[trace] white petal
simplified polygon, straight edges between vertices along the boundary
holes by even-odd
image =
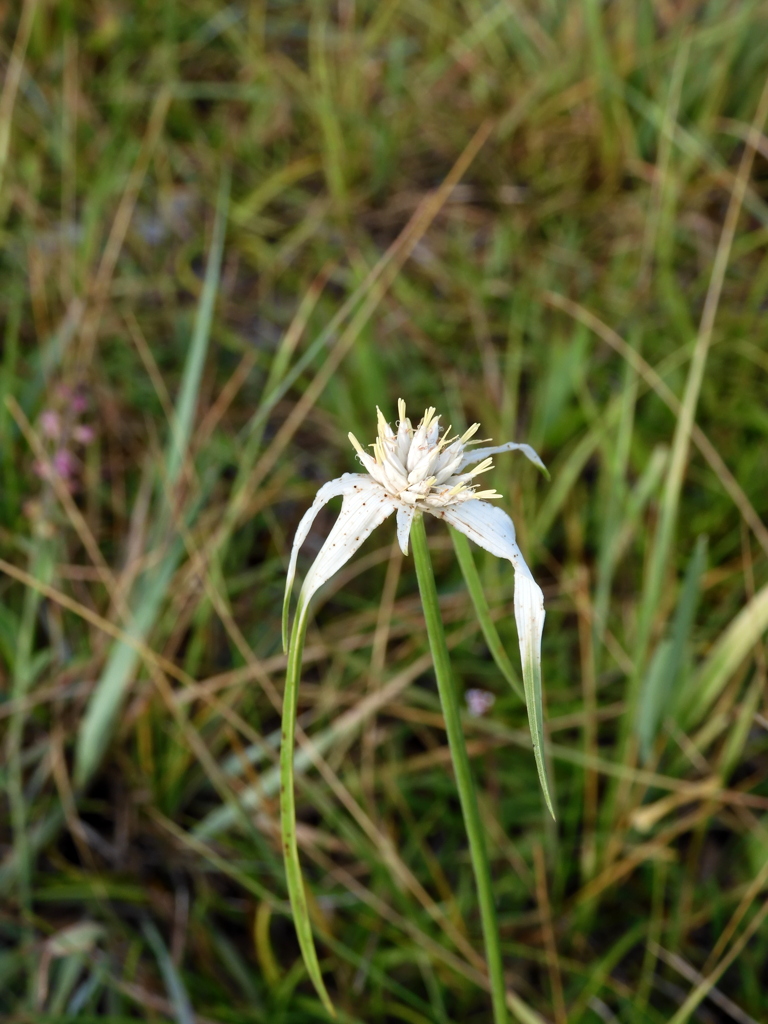
[[[378,482],[382,484],[386,483],[384,473],[382,468],[362,447],[351,432],[348,437],[355,448],[359,459],[370,475]]]
[[[443,519],[483,548],[496,556],[509,559],[516,570],[532,578],[529,570],[516,543],[516,537],[514,525],[510,517],[499,507],[477,499],[471,499],[460,503],[429,510],[435,515]]]
[[[529,444],[509,442],[502,445],[476,449],[470,452],[466,452],[459,468],[462,469],[489,456],[509,451],[520,451],[549,478],[549,474],[543,462],[536,452]]]
[[[515,570],[514,606],[531,735],[538,772],[547,805],[554,818],[554,812],[543,754],[543,713],[541,693],[541,642],[545,615],[542,592],[534,580],[516,543],[514,526],[508,515],[499,507],[474,499],[455,505],[429,511],[441,518],[492,554],[510,559]]]
[[[396,503],[386,491],[369,477],[362,477],[356,481],[351,489],[345,494],[339,516],[307,575],[299,597],[299,614],[303,614],[313,594],[344,565],[376,527],[395,511]]]
[[[399,505],[397,511],[397,518],[396,516],[398,542],[404,555],[408,555],[408,547],[410,531],[415,511],[415,506],[405,506]]]
[[[383,440],[394,441],[396,436],[390,424],[386,420],[378,407],[377,408],[378,435]]]
[[[438,459],[440,454],[436,448],[426,449],[424,454],[417,460],[409,472],[407,480],[408,486],[426,479],[433,475],[434,466]]]
[[[317,493],[311,507],[306,511],[299,524],[295,534],[286,577],[283,614],[283,644],[285,649],[287,643],[287,615],[291,592],[295,575],[298,553],[308,534],[314,520],[322,507],[334,497],[350,493],[363,481],[371,479],[363,474],[344,473],[340,478],[330,481],[322,486]]]
[[[406,468],[409,473],[413,469],[419,459],[432,447],[427,440],[430,426],[434,426],[435,422],[439,421],[439,417],[435,417],[435,411],[434,407],[429,407],[425,412],[423,417],[415,431],[413,437],[406,462]]]
[[[382,447],[383,462],[381,467],[386,483],[390,490],[396,492],[404,489],[407,485],[407,480],[404,468],[397,454],[396,445],[391,446],[385,443]]]
[[[436,479],[435,483],[438,485],[444,482],[457,472],[463,461],[463,450],[459,444],[452,444],[441,452],[434,467],[434,471]]]
[[[413,434],[413,429],[409,419],[405,418],[401,418],[398,426],[397,439],[397,454],[401,463],[405,468]]]
[[[434,515],[441,518],[493,555],[511,560],[515,573],[515,614],[523,663],[534,656],[537,666],[540,662],[540,645],[544,619],[543,594],[534,580],[517,544],[514,525],[510,517],[499,507],[473,498],[458,504],[428,510]]]
[[[514,601],[515,615],[518,633],[522,665],[525,673],[529,663],[540,675],[541,657],[541,642],[545,617],[542,592],[531,576],[516,572],[515,580]]]

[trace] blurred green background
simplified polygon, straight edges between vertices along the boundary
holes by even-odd
[[[531,442],[552,470],[549,484],[520,456],[500,456],[491,475],[547,602],[543,668],[557,824],[543,811],[523,706],[488,656],[442,524],[428,526],[458,687],[490,691],[494,706],[465,724],[480,789],[514,1016],[525,1024],[765,1021],[768,1017],[768,702],[764,637],[768,621],[768,350],[766,324],[768,213],[768,4],[751,0],[358,0],[275,2],[22,0],[1,5],[0,726],[0,1013],[7,1022],[146,1021],[295,1024],[328,1019],[308,983],[290,921],[277,830],[277,734],[284,667],[278,620],[290,537],[320,483],[357,467],[346,433],[373,440],[377,403],[391,420],[402,396],[412,415],[433,404],[456,429],[480,419],[483,437]],[[323,592],[309,636],[299,719],[323,757],[317,769],[304,749],[297,769],[301,848],[324,975],[343,1023],[482,1024],[491,1018],[474,887],[410,558],[401,558],[388,522]],[[475,551],[500,636],[517,662],[510,567]],[[321,514],[298,564],[304,572],[335,514]]]

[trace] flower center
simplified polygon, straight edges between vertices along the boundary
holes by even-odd
[[[476,422],[461,436],[450,437],[450,427],[440,436],[439,416],[433,407],[428,408],[415,429],[406,415],[405,404],[402,399],[398,401],[399,421],[395,432],[378,409],[378,436],[373,445],[373,457],[365,451],[351,432],[349,437],[367,471],[389,494],[406,504],[425,509],[455,504],[474,498],[497,498],[501,496],[494,490],[478,491],[473,479],[493,467],[492,458],[486,458],[468,472],[461,471],[468,461],[464,448],[480,427]]]

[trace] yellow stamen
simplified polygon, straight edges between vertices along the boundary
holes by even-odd
[[[477,465],[475,468],[468,472],[467,476],[470,478],[476,477],[475,476],[488,471],[493,467],[493,458],[488,457]]]
[[[465,483],[460,483],[455,485],[447,492],[446,497],[451,497],[457,495],[468,488]]]
[[[435,417],[436,410],[435,407],[430,407],[426,409],[419,427],[424,429],[426,431]]]
[[[481,424],[476,422],[469,427],[464,433],[461,437],[461,442],[466,443],[476,433]]]
[[[440,451],[446,446],[456,440],[456,436],[452,437],[450,435],[450,430],[452,429],[452,425],[449,425],[445,432],[443,436],[438,442],[437,446],[437,450]]]
[[[358,454],[363,455],[368,454],[364,452],[362,447],[354,435],[349,431],[348,437],[353,446],[358,453]]]
[[[406,418],[406,405],[404,400],[400,398],[398,401],[398,411],[399,419],[403,422]]]

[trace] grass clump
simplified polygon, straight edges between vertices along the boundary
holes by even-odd
[[[303,970],[290,921],[278,837],[278,725],[285,660],[280,647],[280,604],[290,535],[320,483],[348,470],[346,431],[364,436],[372,407],[439,405],[456,429],[480,419],[489,437],[530,441],[553,473],[549,485],[528,465],[501,461],[487,481],[504,495],[547,603],[543,673],[558,825],[543,811],[523,705],[490,659],[446,536],[429,534],[447,643],[465,685],[495,693],[492,710],[464,720],[491,864],[510,1012],[519,1020],[564,1022],[765,1019],[766,749],[767,527],[764,306],[766,285],[765,10],[763,4],[353,4],[25,4],[6,9],[0,123],[0,214],[3,232],[0,391],[0,631],[2,760],[0,1006],[7,1020],[311,1021],[328,1019]],[[411,564],[398,554],[393,531],[376,535],[324,591],[307,639],[298,721],[321,756],[319,769],[300,747],[296,768],[300,847],[323,976],[342,1021],[487,1021],[489,997],[471,870]],[[492,558],[476,557],[493,621],[508,652],[515,650],[511,574]]]

